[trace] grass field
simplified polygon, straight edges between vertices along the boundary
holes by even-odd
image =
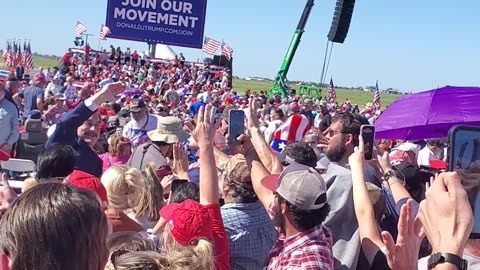
[[[34,64],[35,68],[42,67],[52,67],[58,66],[60,59],[59,57],[45,56],[34,56],[33,59]],[[0,57],[0,65],[3,65],[4,61],[3,58]]]
[[[353,104],[357,104],[361,106],[365,105],[368,102],[372,102],[373,98],[373,92],[353,91],[349,89],[336,88],[337,100],[342,103],[346,98],[349,98]],[[247,89],[257,92],[263,91],[268,92],[272,86],[272,82],[254,81],[249,81],[237,79],[233,79],[233,89],[243,94]],[[35,56],[33,57],[35,68],[42,67],[54,67],[58,65],[60,58],[56,57],[48,56]],[[381,97],[381,103],[383,108],[389,105],[399,97],[398,95],[382,94]],[[325,87],[322,91],[322,96],[327,96],[327,91],[328,91]],[[0,56],[0,65],[3,65],[3,60]],[[298,85],[292,85],[292,87],[298,90]]]
[[[372,102],[374,93],[373,92],[353,91],[349,89],[336,88],[337,100],[341,103],[348,97],[353,104],[357,104],[361,107],[365,105],[368,102]],[[265,91],[268,93],[272,86],[272,82],[256,81],[249,81],[237,79],[233,79],[233,89],[243,93],[245,90],[249,89],[256,92]],[[398,98],[401,96],[397,95],[385,94],[381,93],[381,101],[382,109],[394,102]],[[322,90],[322,96],[328,96],[328,89],[324,88]],[[291,85],[293,88],[298,90],[298,85]]]

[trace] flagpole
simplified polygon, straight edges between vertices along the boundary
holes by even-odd
[[[99,35],[97,50],[98,52],[100,50],[100,46],[101,40]],[[100,34],[102,32],[103,28],[104,25],[102,23],[101,28]]]
[[[221,66],[222,60],[222,56],[223,48],[225,45],[225,43],[223,39],[222,38],[222,42],[221,51],[219,57],[219,66]]]

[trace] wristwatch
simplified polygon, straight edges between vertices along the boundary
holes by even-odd
[[[435,253],[430,256],[428,262],[428,270],[432,269],[439,264],[441,264],[447,262],[452,264],[458,267],[459,270],[467,270],[468,264],[468,262],[460,257],[456,255],[449,253]]]
[[[390,171],[385,172],[383,176],[383,179],[388,182],[389,179],[393,176],[393,177],[397,177],[397,176],[394,170],[388,170]]]

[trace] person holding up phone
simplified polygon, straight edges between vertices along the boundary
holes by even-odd
[[[462,177],[467,176],[462,173],[452,172],[439,174],[426,191],[426,199],[420,203],[420,210],[417,217],[423,224],[423,229],[432,247],[432,256],[419,259],[418,266],[419,270],[425,269],[446,270],[462,270],[467,269],[468,262],[468,269],[479,269],[480,265],[480,243],[476,240],[468,240],[473,227],[473,213],[468,198],[467,193],[462,185]]]
[[[355,212],[358,221],[360,240],[362,244],[362,250],[357,269],[415,269],[421,242],[424,236],[420,233],[421,226],[420,222],[415,223],[411,217],[414,215],[413,199],[408,200],[406,204],[401,207],[400,216],[398,223],[398,237],[397,243],[406,243],[396,247],[391,233],[384,232],[384,238],[382,239],[375,216],[379,215],[375,211],[367,190],[364,173],[365,153],[365,148],[362,136],[359,137],[359,146],[354,148],[354,153],[349,156],[349,163],[352,171],[353,197]],[[397,182],[397,186],[403,186]]]

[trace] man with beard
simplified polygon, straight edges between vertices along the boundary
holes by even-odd
[[[137,148],[140,145],[145,143],[149,141],[147,134],[148,132],[156,129],[158,121],[158,117],[154,115],[149,114],[146,105],[144,101],[140,99],[132,99],[129,104],[129,110],[131,118],[130,122],[125,125],[123,131],[123,137],[128,138],[132,144],[133,149]]]
[[[253,148],[245,153],[247,162],[251,167],[252,182],[255,192],[272,219],[279,234],[277,241],[269,253],[266,270],[275,269],[333,269],[334,263],[332,252],[332,231],[323,223],[331,210],[327,199],[327,187],[321,176],[311,167],[295,163],[290,164],[280,175],[270,175],[260,161]]]
[[[369,123],[361,116],[352,114],[338,114],[332,117],[329,133],[326,136],[329,141],[326,151],[326,156],[330,162],[324,177],[328,189],[327,194],[331,208],[331,213],[325,221],[325,225],[332,229],[334,238],[333,253],[335,260],[335,269],[356,269],[358,259],[360,250],[360,245],[357,220],[355,215],[352,192],[353,187],[351,171],[348,162],[348,158],[354,151],[354,147],[358,145],[361,125]]]
[[[113,83],[105,86],[97,93],[93,96],[81,102],[71,110],[70,110],[63,116],[62,120],[52,127],[49,131],[49,139],[45,147],[49,147],[56,143],[72,146],[78,154],[76,161],[76,169],[88,173],[97,177],[101,177],[102,173],[102,161],[93,149],[100,136],[100,130],[101,118],[97,111],[101,104],[107,102],[115,101],[117,95],[125,91],[125,86],[121,83]]]
[[[128,166],[136,168],[140,170],[144,170],[145,166],[150,163],[154,163],[154,168],[158,169],[167,165],[166,157],[173,161],[173,148],[175,143],[187,141],[189,134],[184,131],[182,122],[179,118],[171,116],[158,118],[158,120],[156,129],[147,133],[151,142],[140,145],[134,151],[127,163]]]

